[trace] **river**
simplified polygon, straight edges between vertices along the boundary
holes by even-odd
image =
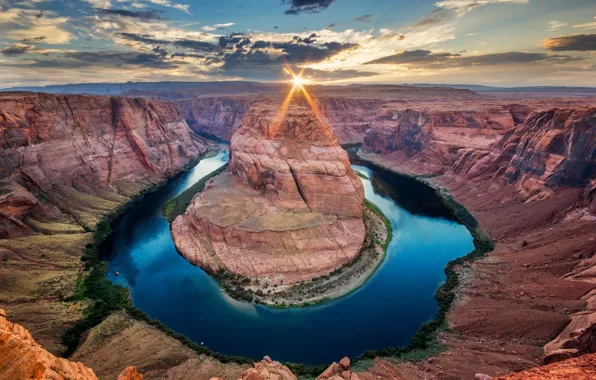
[[[393,225],[393,238],[388,248],[386,259],[366,283],[348,296],[311,307],[292,309],[277,309],[234,300],[221,291],[217,283],[199,268],[190,264],[178,254],[172,240],[168,224],[162,214],[164,204],[202,178],[227,162],[228,152],[223,152],[214,157],[203,159],[191,170],[173,179],[165,186],[147,195],[113,224],[113,231],[101,248],[108,259],[107,279],[130,290],[133,304],[152,318],[158,319],[174,331],[223,354],[244,356],[260,360],[266,354],[275,360],[317,365],[339,360],[344,356],[356,356],[368,349],[407,345],[421,325],[434,317],[438,308],[433,294],[445,278],[444,267],[449,261],[473,250],[473,238],[465,227],[453,220],[432,189],[412,179],[354,164],[353,168],[365,174],[369,179],[362,179],[366,198],[381,208]]]

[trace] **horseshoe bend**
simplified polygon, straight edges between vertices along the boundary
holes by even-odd
[[[0,0],[0,380],[596,380],[596,28],[594,0],[258,0]]]
[[[362,218],[364,193],[360,179],[351,168],[347,153],[339,146],[327,128],[310,108],[292,103],[282,112],[279,102],[271,101],[254,105],[244,117],[230,144],[230,161],[228,170],[212,179],[201,193],[195,197],[187,211],[173,222],[172,229],[175,244],[185,258],[194,264],[214,272],[225,270],[246,277],[264,285],[291,285],[303,283],[325,275],[357,259],[364,244],[365,226]]]

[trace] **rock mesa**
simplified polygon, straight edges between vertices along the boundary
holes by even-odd
[[[362,218],[364,196],[362,183],[351,168],[347,154],[309,108],[292,103],[281,118],[278,101],[255,104],[248,112],[231,141],[231,156],[228,172],[213,178],[202,193],[196,196],[186,212],[173,222],[172,231],[175,244],[184,257],[194,264],[212,271],[223,269],[252,278],[278,283],[293,284],[324,275],[353,260],[359,254],[365,234]]]

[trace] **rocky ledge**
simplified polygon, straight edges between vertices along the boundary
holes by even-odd
[[[196,196],[184,215],[179,216],[172,224],[172,234],[177,248],[188,261],[212,272],[229,272],[242,277],[243,281],[277,286],[302,283],[327,274],[356,259],[363,245],[366,229],[362,220],[364,195],[362,183],[351,168],[347,153],[338,145],[335,139],[310,108],[292,102],[282,116],[278,102],[268,101],[252,106],[232,140],[229,170],[211,180],[203,192]]]
[[[0,308],[0,379],[60,380],[74,379],[81,380],[98,380],[93,370],[81,363],[57,357],[47,351],[35,342],[28,330],[19,325],[6,320],[6,312]],[[128,367],[119,375],[117,380],[142,380],[143,376],[137,373],[136,367]]]

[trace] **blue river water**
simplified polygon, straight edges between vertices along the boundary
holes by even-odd
[[[159,320],[173,330],[217,352],[260,359],[266,354],[276,360],[318,365],[338,360],[344,356],[357,356],[366,350],[407,345],[421,325],[434,317],[438,308],[433,294],[445,278],[444,267],[449,261],[473,251],[473,239],[465,227],[449,218],[430,188],[408,178],[385,178],[395,174],[380,173],[366,166],[353,165],[354,169],[366,174],[371,180],[363,179],[366,198],[380,207],[391,222],[394,233],[384,261],[376,272],[361,288],[345,297],[312,307],[289,309],[277,309],[234,300],[221,291],[217,283],[200,269],[188,263],[177,252],[172,241],[168,224],[162,214],[163,205],[206,175],[226,163],[229,155],[223,152],[212,158],[203,159],[191,170],[170,181],[166,186],[145,196],[138,204],[115,222],[112,234],[102,248],[109,261],[106,276],[111,282],[130,288],[133,304],[152,318]]]

